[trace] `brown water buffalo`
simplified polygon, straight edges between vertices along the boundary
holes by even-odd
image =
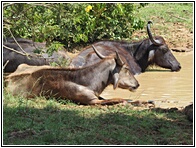
[[[176,59],[168,47],[163,37],[159,36],[157,36],[153,37],[150,28],[151,21],[149,21],[147,25],[147,31],[149,38],[136,42],[114,41],[100,41],[96,43],[92,44],[104,55],[108,55],[113,54],[116,50],[123,58],[124,62],[126,62],[129,66],[130,71],[135,75],[135,74],[139,74],[142,72],[144,72],[149,65],[157,65],[164,68],[171,69],[171,71],[179,71],[181,68],[180,64]],[[72,59],[71,66],[76,67],[81,67],[90,64],[94,63],[94,61],[98,61],[99,59],[92,49],[92,46],[88,46],[83,50],[74,58]]]
[[[121,98],[117,99],[101,100],[100,101],[99,96],[102,92],[109,84],[113,84],[114,89],[118,87],[123,89],[127,89],[131,91],[137,89],[139,86],[138,81],[134,77],[129,71],[127,66],[121,59],[118,53],[116,51],[116,55],[112,55],[108,57],[102,55],[94,48],[93,48],[101,61],[90,66],[79,68],[61,68],[46,66],[29,66],[25,64],[20,65],[15,72],[6,77],[7,87],[8,91],[14,95],[18,95],[26,97],[33,97],[41,95],[47,97],[51,97],[67,99],[84,104],[90,105],[99,104],[103,105],[107,104],[108,105],[120,103],[125,103],[126,101]]]
[[[3,58],[4,72],[14,72],[18,66],[19,65],[23,63],[25,63],[29,65],[34,65],[38,66],[43,65],[48,65],[52,62],[59,62],[59,59],[64,60],[69,58],[65,52],[64,51],[52,52],[54,53],[50,56],[46,53],[37,54],[36,52],[40,51],[38,50],[46,51],[46,47],[45,43],[42,43],[34,42],[31,40],[21,38],[17,38],[16,41],[12,38],[6,38],[8,39],[4,39],[3,48]]]

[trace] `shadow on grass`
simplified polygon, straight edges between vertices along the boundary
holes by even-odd
[[[15,108],[4,106],[3,111],[3,145],[193,145],[193,124],[185,119],[185,115],[178,111],[168,112],[156,111],[150,110],[136,111],[129,108],[120,106],[113,107],[103,106],[105,107],[95,106],[63,105],[63,108],[48,106],[42,109],[32,108],[34,107],[21,107],[19,106]]]

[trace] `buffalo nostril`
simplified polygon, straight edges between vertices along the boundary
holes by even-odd
[[[172,70],[170,71],[180,71],[181,67],[181,65],[179,65],[170,69]]]
[[[140,85],[139,83],[137,86],[137,89]]]
[[[140,85],[138,84],[134,87],[133,88],[133,89],[137,89]]]

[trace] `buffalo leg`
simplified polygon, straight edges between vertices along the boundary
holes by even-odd
[[[89,102],[89,105],[110,105],[121,104],[119,103],[123,104],[126,104],[127,102],[127,101],[121,98],[112,98],[114,99],[110,99],[104,100],[94,99]]]
[[[69,83],[69,88],[65,88],[64,90],[69,91],[67,90],[72,91],[72,90],[76,91],[68,94],[71,94],[71,96],[67,98],[71,98],[69,99],[77,102],[78,102],[82,104],[91,105],[112,105],[122,103],[127,103],[127,101],[121,98],[106,99],[99,97],[96,95],[95,95],[94,91],[91,90],[84,86],[79,86],[72,83]],[[66,98],[66,95],[65,97]]]

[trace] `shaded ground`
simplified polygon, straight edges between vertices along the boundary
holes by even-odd
[[[132,106],[122,106],[118,105],[110,106],[89,106],[69,104],[61,104],[51,100],[46,100],[37,98],[36,100],[28,100],[28,103],[24,102],[16,107],[16,104],[12,104],[15,98],[6,98],[4,105],[4,129],[3,143],[6,145],[76,145],[193,145],[193,138],[192,134],[193,124],[185,119],[185,115],[182,112],[175,109],[165,109],[159,108],[142,110],[140,111],[132,109]],[[42,101],[42,106],[40,109],[40,101]]]

